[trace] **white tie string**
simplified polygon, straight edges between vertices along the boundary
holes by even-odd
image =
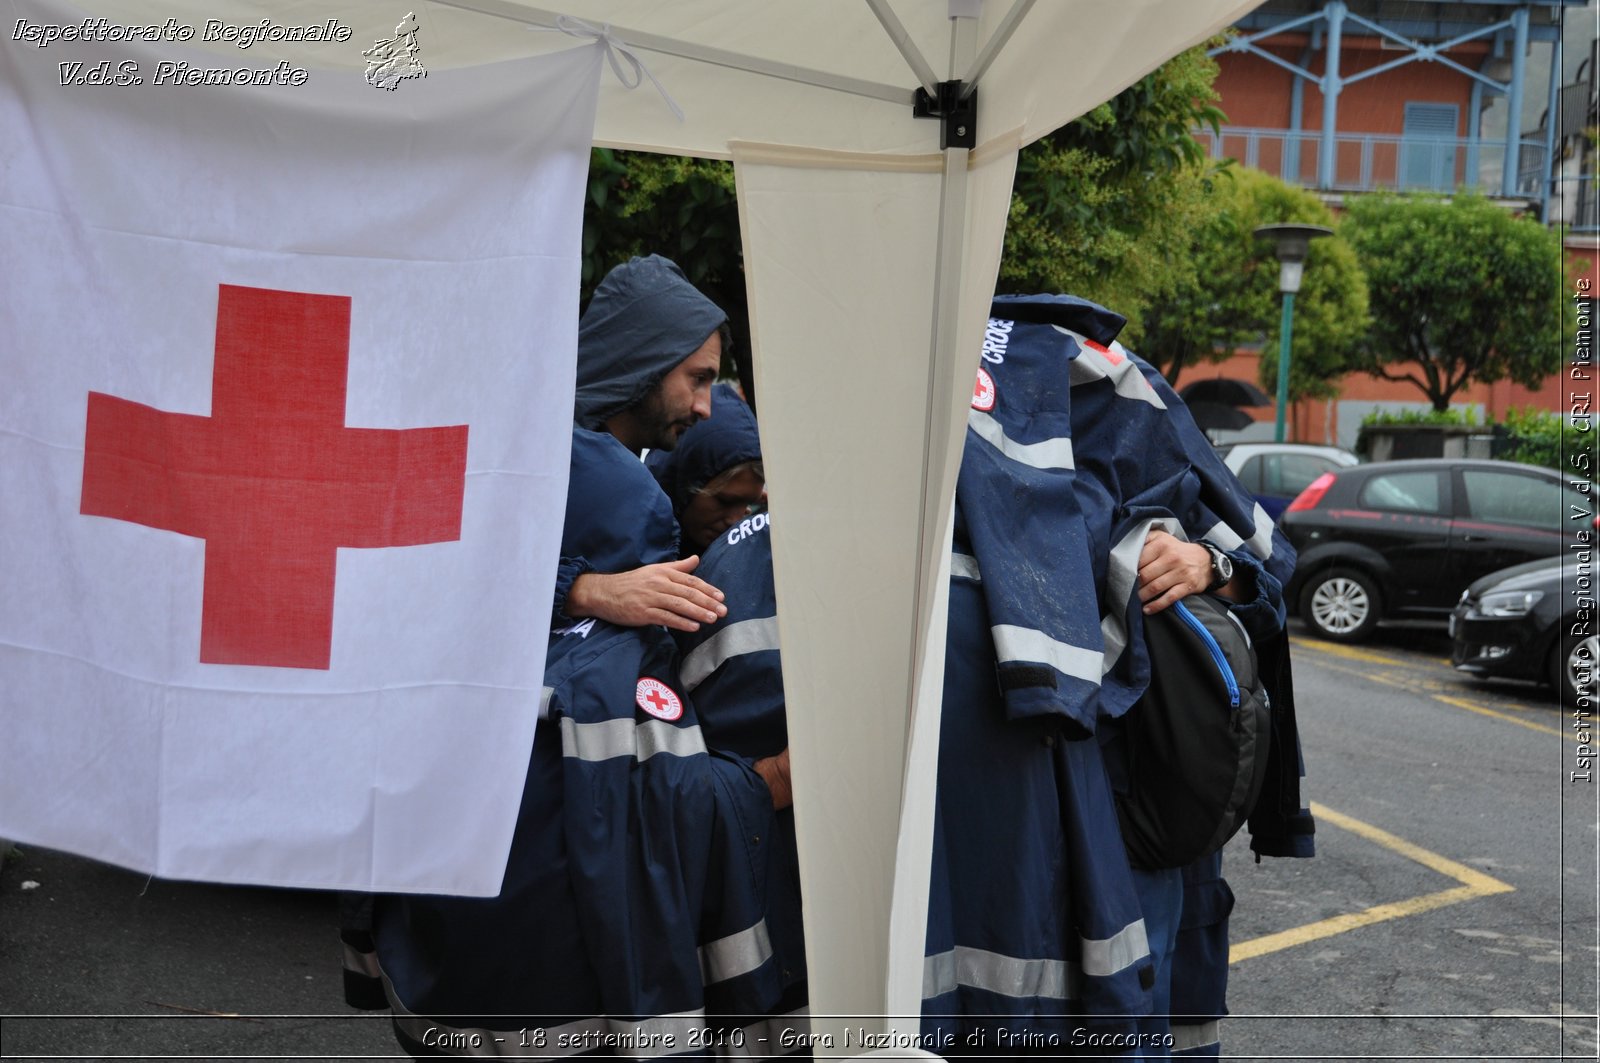
[[[556,19],[556,28],[565,34],[582,39],[592,39],[599,42],[618,81],[628,90],[636,89],[646,77],[656,89],[681,124],[685,119],[685,114],[665,88],[629,46],[614,34],[609,23],[597,26],[584,20],[563,14]],[[624,62],[631,71],[631,76],[624,68]]]

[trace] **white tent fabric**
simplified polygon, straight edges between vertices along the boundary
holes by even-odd
[[[831,976],[813,980],[813,1014],[852,1011],[852,1002],[878,998],[886,973],[897,985],[895,1014],[916,1014],[921,987],[933,772],[941,688],[951,502],[961,440],[973,375],[971,360],[952,356],[932,366],[937,310],[927,297],[945,279],[959,349],[977,351],[996,272],[1016,148],[993,153],[970,172],[972,212],[954,211],[954,242],[976,249],[941,278],[939,210],[946,183],[939,156],[886,158],[777,151],[734,145],[746,255],[766,466],[774,497],[773,538],[796,785],[796,819],[805,863],[808,952]],[[892,889],[903,897],[895,913],[904,939],[888,969],[864,962],[862,941],[882,942]],[[906,804],[920,813],[901,818],[902,785],[925,786],[925,793]],[[820,243],[844,252],[823,257],[793,251]],[[906,757],[908,728],[920,721],[917,754]],[[963,268],[985,279],[963,288],[957,282]],[[844,730],[834,710],[849,714]]]
[[[583,20],[633,49],[686,115],[680,123],[648,83],[632,93],[609,78],[602,90],[595,140],[606,145],[736,160],[764,450],[773,485],[775,550],[810,956],[813,1014],[900,1015],[888,1028],[914,1029],[919,1002],[950,527],[956,470],[987,301],[994,287],[1016,150],[1109,98],[1175,53],[1238,19],[1260,0],[1021,0],[574,0],[539,9],[515,0],[454,0],[417,9],[419,59],[430,68],[469,65],[579,45],[555,27],[560,14]],[[390,35],[406,8],[391,1],[100,0],[95,13],[124,21],[304,25],[335,18],[353,34],[341,43],[257,42],[249,57],[361,72],[361,50]],[[912,93],[919,81],[966,79],[979,66],[976,149],[941,151],[939,121],[912,117]],[[194,45],[239,55],[235,45],[197,40]],[[919,79],[905,55],[926,56]],[[904,53],[884,27],[904,30]]]

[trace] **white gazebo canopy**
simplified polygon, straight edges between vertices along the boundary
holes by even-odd
[[[513,0],[425,0],[416,10],[420,61],[430,69],[466,66],[607,41],[630,50],[682,111],[681,122],[648,81],[633,91],[609,76],[602,85],[595,144],[735,161],[765,460],[773,493],[773,532],[814,1016],[887,1014],[883,1028],[914,1031],[919,1010],[954,487],[981,336],[995,282],[1018,149],[1113,96],[1170,57],[1242,17],[1258,0],[574,0],[546,9]],[[315,24],[332,18],[353,31],[347,44],[257,42],[249,58],[361,72],[360,50],[392,35],[407,6],[388,0],[100,0],[94,13],[127,22]],[[919,85],[947,108],[975,85],[975,107],[948,120],[913,115]],[[239,57],[236,43],[190,43]],[[618,69],[632,80],[636,67],[614,50]]]

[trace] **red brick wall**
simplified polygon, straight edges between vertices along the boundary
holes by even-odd
[[[1339,99],[1339,131],[1355,133],[1400,134],[1403,130],[1405,102],[1455,103],[1461,112],[1460,136],[1466,136],[1472,79],[1439,62],[1415,61],[1344,87]],[[1218,58],[1220,72],[1215,84],[1229,125],[1289,129],[1290,86],[1296,75],[1251,53],[1222,53]],[[1340,75],[1345,78],[1405,56],[1405,51],[1382,49],[1377,38],[1345,38],[1341,48]],[[1321,130],[1323,97],[1317,82],[1303,80],[1302,129]],[[1298,66],[1306,41],[1305,34],[1278,37],[1261,45],[1266,50]],[[1489,48],[1482,42],[1468,42],[1448,52],[1448,57],[1475,70]],[[1306,67],[1319,77],[1324,71],[1324,53],[1317,52]]]
[[[1450,103],[1458,108],[1457,136],[1468,136],[1472,79],[1438,62],[1413,61],[1345,87],[1339,96],[1337,129],[1341,134],[1402,134],[1406,102]],[[1298,76],[1252,53],[1222,53],[1218,58],[1220,70],[1216,85],[1229,126],[1283,130],[1290,129],[1291,86]],[[1373,144],[1365,161],[1359,144],[1349,143],[1339,145],[1335,181],[1340,187],[1359,187],[1364,178],[1380,185],[1393,186],[1400,166],[1396,144]],[[1404,57],[1404,50],[1382,50],[1377,37],[1344,38],[1339,69],[1344,78]],[[1316,82],[1300,78],[1303,84],[1301,129],[1308,133],[1322,130],[1323,94]],[[1271,53],[1299,66],[1306,40],[1304,33],[1276,38],[1262,46]],[[1282,175],[1282,141],[1271,139],[1260,141],[1257,165],[1269,172]],[[1316,178],[1320,143],[1302,142],[1298,175],[1288,176],[1309,182]],[[1446,53],[1460,64],[1476,70],[1489,46],[1475,40]],[[1224,141],[1223,155],[1244,159],[1244,145],[1230,138]],[[1324,71],[1325,55],[1320,51],[1310,58],[1307,68],[1319,77]],[[1457,153],[1455,178],[1466,179],[1464,153]]]

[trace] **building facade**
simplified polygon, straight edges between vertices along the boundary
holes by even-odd
[[[1196,135],[1211,156],[1266,171],[1290,184],[1316,191],[1337,214],[1348,198],[1375,191],[1477,191],[1516,211],[1564,228],[1570,287],[1576,295],[1587,278],[1591,295],[1600,285],[1594,147],[1596,62],[1592,34],[1577,76],[1563,84],[1564,32],[1568,20],[1595,19],[1582,0],[1492,2],[1457,0],[1269,0],[1235,27],[1233,39],[1213,52],[1221,68],[1216,83],[1228,124]],[[1352,445],[1362,417],[1374,411],[1427,408],[1416,388],[1353,374],[1343,381],[1339,400],[1299,402],[1289,413],[1289,439]],[[1496,420],[1513,408],[1565,409],[1567,387],[1553,377],[1535,391],[1507,383],[1474,385],[1455,402]],[[1256,380],[1258,353],[1242,350],[1226,363],[1191,367],[1178,383],[1218,375]],[[1266,407],[1244,438],[1270,437],[1273,409]]]

